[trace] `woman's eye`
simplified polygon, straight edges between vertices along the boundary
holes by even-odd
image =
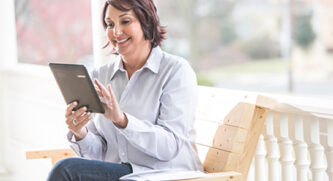
[[[107,28],[113,28],[114,26],[114,24],[113,23],[109,23],[105,25],[107,25]]]
[[[127,24],[131,21],[129,20],[124,20],[123,19],[122,24]]]

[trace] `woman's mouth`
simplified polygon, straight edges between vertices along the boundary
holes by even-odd
[[[116,40],[116,44],[119,46],[121,46],[125,45],[128,41],[128,40],[132,39],[130,37],[125,39],[120,40]]]

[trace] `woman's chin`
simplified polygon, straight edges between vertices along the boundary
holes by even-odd
[[[118,53],[124,56],[125,56],[131,53],[130,49],[127,47],[122,47],[124,48],[119,48]]]

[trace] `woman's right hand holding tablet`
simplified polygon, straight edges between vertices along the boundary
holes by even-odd
[[[68,126],[69,130],[73,132],[75,137],[75,140],[78,141],[82,140],[87,134],[87,130],[85,126],[89,121],[91,119],[90,114],[92,113],[88,112],[85,111],[87,111],[87,107],[82,107],[79,109],[75,111],[72,110],[77,106],[77,102],[75,101],[67,106],[65,117],[66,117],[66,123]]]

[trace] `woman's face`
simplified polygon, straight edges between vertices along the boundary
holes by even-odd
[[[124,12],[117,9],[110,5],[109,5],[106,11],[105,20],[107,27],[106,31],[108,39],[114,47],[118,47],[118,53],[122,55],[134,54],[136,50],[138,51],[148,43],[150,43],[149,41],[144,39],[144,35],[141,26],[140,22],[136,16],[133,10],[128,11]]]

